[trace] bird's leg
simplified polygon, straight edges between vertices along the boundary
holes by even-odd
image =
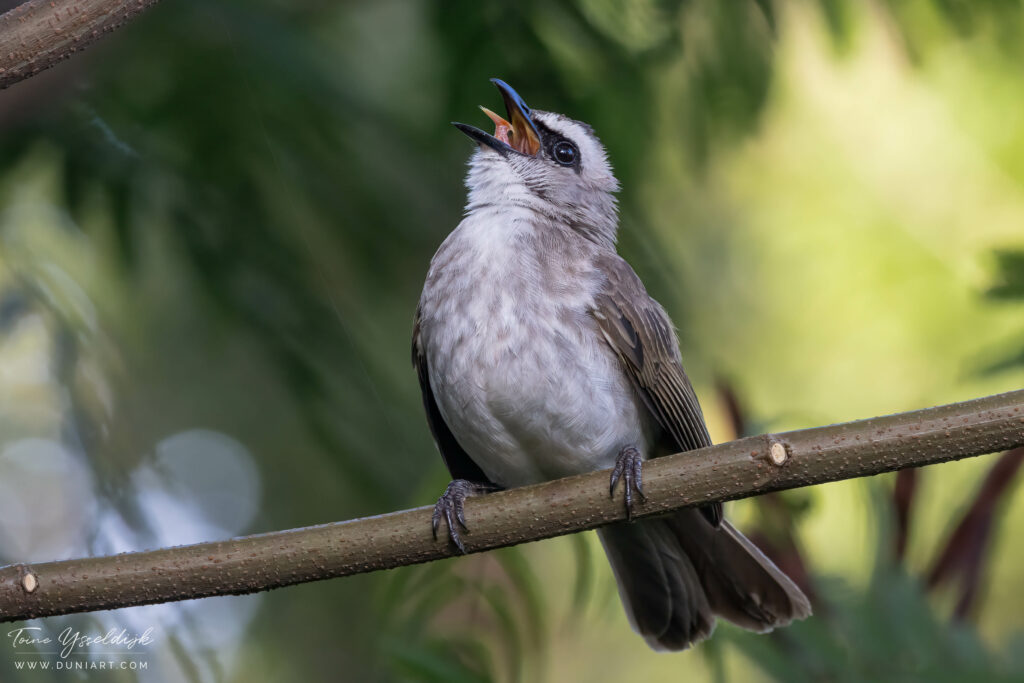
[[[642,471],[643,459],[638,449],[633,446],[627,446],[622,449],[618,455],[610,479],[610,495],[614,496],[615,489],[620,479],[624,479],[625,495],[625,503],[628,520],[632,517],[633,507],[633,492],[635,491],[641,501],[645,501],[646,497],[642,489]]]
[[[462,542],[458,528],[468,531],[468,527],[464,515],[464,501],[469,496],[501,490],[498,486],[488,483],[477,483],[462,479],[456,479],[451,481],[444,492],[435,505],[432,517],[432,532],[436,540],[440,522],[443,518],[447,526],[450,539],[461,553],[465,554],[466,550]]]

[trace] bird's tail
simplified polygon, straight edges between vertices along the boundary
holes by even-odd
[[[598,532],[613,569],[621,598],[632,625],[655,650],[682,650],[712,634],[716,615],[752,631],[765,632],[811,615],[811,604],[798,587],[750,541],[725,520],[715,528],[695,509],[688,509],[667,516],[602,528]]]

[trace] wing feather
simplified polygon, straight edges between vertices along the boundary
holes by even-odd
[[[610,254],[598,263],[607,278],[604,288],[596,298],[593,314],[607,342],[618,356],[646,405],[668,437],[662,447],[671,452],[694,450],[712,445],[697,397],[683,368],[677,340],[670,319],[661,306],[648,295],[640,279],[626,262],[615,254]],[[714,504],[701,510],[712,523],[717,525],[722,519],[721,504]]]

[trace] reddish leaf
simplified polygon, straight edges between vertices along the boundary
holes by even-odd
[[[1024,462],[1024,448],[1018,448],[1003,453],[987,474],[974,500],[952,533],[944,548],[935,561],[927,579],[927,587],[933,588],[952,580],[959,574],[961,579],[961,594],[954,612],[954,619],[966,619],[975,609],[987,548],[993,532],[995,512],[1003,498],[1010,489],[1016,473]]]
[[[815,594],[810,574],[796,540],[794,520],[791,507],[781,493],[768,493],[755,498],[761,520],[759,527],[750,534],[751,540],[785,573],[799,586],[813,602]],[[717,385],[719,396],[728,415],[734,438],[745,437],[748,423],[743,405],[731,384],[723,378],[719,378]]]
[[[917,487],[919,470],[915,468],[901,470],[897,473],[893,496],[893,504],[895,515],[896,531],[894,539],[894,558],[897,563],[901,562],[905,555],[909,535],[911,510]]]

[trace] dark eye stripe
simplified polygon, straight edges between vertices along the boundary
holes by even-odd
[[[541,135],[542,143],[546,155],[557,163],[569,167],[574,167],[577,173],[581,173],[582,156],[580,152],[579,147],[559,133],[553,130],[540,121],[534,121]],[[574,151],[575,158],[567,163],[559,160],[556,154],[556,149],[563,143],[570,145]]]

